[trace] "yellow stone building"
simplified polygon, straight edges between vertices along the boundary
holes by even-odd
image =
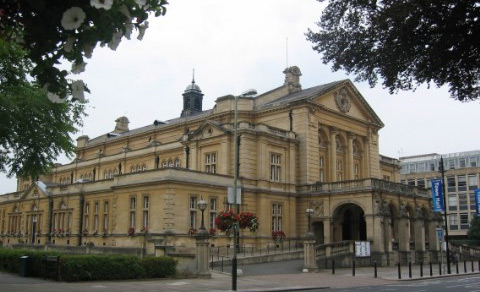
[[[438,250],[434,230],[438,223],[431,210],[431,201],[425,189],[400,184],[398,160],[379,155],[379,131],[384,125],[350,80],[342,80],[302,90],[299,67],[286,68],[284,85],[259,95],[248,93],[237,97],[230,95],[217,98],[213,109],[202,110],[203,93],[193,80],[183,94],[183,110],[179,118],[166,121],[156,121],[138,129],[129,129],[127,116],[118,118],[112,131],[98,137],[81,136],[77,140],[76,158],[69,164],[57,166],[37,182],[19,180],[17,192],[0,196],[0,240],[4,246],[20,243],[38,245],[50,244],[79,246],[91,243],[96,246],[143,247],[147,254],[155,254],[158,247],[169,244],[172,248],[195,247],[191,234],[200,226],[201,213],[196,204],[202,198],[208,203],[204,214],[206,227],[214,232],[216,213],[230,207],[227,201],[227,189],[233,185],[234,165],[234,111],[236,99],[238,107],[238,183],[242,191],[241,210],[257,213],[260,224],[258,232],[254,234],[242,230],[241,239],[243,245],[259,245],[272,242],[272,231],[283,230],[287,238],[302,239],[307,231],[306,209],[313,209],[311,224],[317,244],[331,244],[347,240],[371,241],[373,253],[382,261],[397,259],[426,259]],[[209,242],[215,246],[225,245],[232,240],[217,230]]]

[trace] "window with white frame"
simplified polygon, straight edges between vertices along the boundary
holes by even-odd
[[[190,215],[189,226],[191,229],[195,229],[196,228],[196,224],[197,204],[197,197],[195,196],[190,196],[189,207],[190,211],[189,213]]]
[[[319,182],[324,182],[325,180],[325,168],[324,164],[325,164],[323,156],[320,156],[319,163]]]
[[[281,154],[275,153],[271,153],[270,158],[270,179],[271,181],[280,182],[281,180]]]
[[[214,152],[210,153],[206,153],[205,156],[205,172],[210,173],[216,173],[217,159],[217,154]]]
[[[149,196],[147,195],[146,194],[143,198],[143,211],[142,215],[143,227],[144,231],[147,231],[149,226]]]
[[[272,206],[272,232],[274,231],[278,231],[282,230],[282,204],[278,203],[273,203]]]
[[[103,207],[103,231],[106,232],[107,232],[108,228],[108,224],[109,222],[108,218],[109,210],[109,202],[107,201],[105,201]]]
[[[175,160],[175,166],[176,168],[180,168],[181,167],[180,160],[181,159],[177,158]]]
[[[131,198],[130,196],[130,228],[135,228],[136,226],[136,197],[132,196]]]
[[[84,218],[84,231],[87,232],[88,232],[89,228],[89,217],[90,209],[90,205],[87,201],[87,203],[85,203]]]
[[[217,211],[217,198],[210,198],[209,205],[210,212],[209,221],[209,227],[215,229],[215,222]]]
[[[343,162],[340,158],[338,161],[337,159],[337,181],[342,181],[344,176],[343,173]]]
[[[98,232],[99,222],[99,202],[95,202],[94,205],[94,227],[93,225],[94,232]]]
[[[355,163],[354,166],[354,177],[355,179],[359,179],[360,177],[360,167],[358,163]]]

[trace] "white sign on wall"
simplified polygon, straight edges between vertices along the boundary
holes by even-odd
[[[370,242],[368,241],[356,241],[355,244],[355,256],[358,257],[367,257],[371,256],[370,246]]]
[[[237,187],[237,193],[235,197],[234,189],[233,187],[228,187],[228,198],[227,200],[229,204],[235,204],[235,199],[236,197],[236,203],[240,205],[242,200],[241,195],[242,195],[241,188],[239,187]]]

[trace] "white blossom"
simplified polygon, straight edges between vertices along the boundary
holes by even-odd
[[[90,5],[98,9],[102,8],[106,10],[112,9],[111,8],[113,4],[113,0],[90,0]]]
[[[124,36],[129,40],[130,40],[131,34],[134,28],[134,25],[131,23],[129,23],[125,25],[125,31]]]
[[[84,22],[86,15],[82,9],[78,7],[71,7],[64,12],[62,17],[61,22],[62,27],[66,30],[74,30],[80,27],[83,22]]]
[[[144,36],[145,32],[148,27],[148,21],[145,21],[145,23],[139,26],[139,34],[137,38],[138,40],[142,40]]]
[[[67,53],[72,51],[73,49],[74,41],[75,43],[75,38],[73,37],[68,37],[64,47],[64,51],[67,52]]]
[[[108,44],[108,47],[113,50],[116,50],[120,42],[123,35],[123,32],[121,31],[119,31],[114,33],[111,40]]]
[[[78,74],[85,71],[85,69],[86,63],[84,62],[78,63],[76,62],[72,64],[72,67],[71,72],[74,74]]]
[[[73,98],[78,100],[81,102],[85,102],[84,89],[84,84],[82,80],[75,80],[77,81],[73,81],[71,86],[72,90],[72,94]]]

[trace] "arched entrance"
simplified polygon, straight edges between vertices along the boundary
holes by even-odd
[[[352,203],[348,203],[342,205],[338,207],[334,213],[334,234],[333,239],[334,241],[355,240],[366,240],[367,236],[366,223],[363,209],[357,205]]]

